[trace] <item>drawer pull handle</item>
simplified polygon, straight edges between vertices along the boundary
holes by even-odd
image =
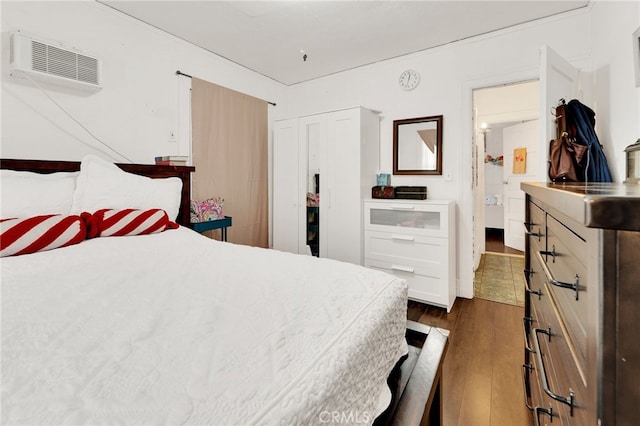
[[[541,413],[543,414],[547,414],[550,418],[550,423],[552,423],[554,414],[553,411],[553,407],[550,405],[548,409],[541,407],[535,407],[535,416],[536,426],[540,426],[540,419],[539,417]]]
[[[533,274],[535,272],[532,270],[527,269],[523,270],[525,286],[525,292],[531,294],[537,294],[540,301],[543,294],[541,290],[531,290],[529,286],[529,276]]]
[[[579,276],[577,273],[574,278],[575,279],[574,283],[568,283],[559,281],[554,278],[549,269],[547,264],[543,261],[542,256],[544,252],[541,251],[537,253],[545,275],[548,282],[552,285],[562,288],[570,289],[575,291],[575,301],[579,300],[579,293],[580,289],[579,280]],[[554,248],[555,251],[555,245]]]
[[[540,329],[536,329],[537,332],[548,335],[548,341],[551,342],[551,337],[554,335],[551,330],[551,326],[549,325],[547,329],[547,330]]]
[[[396,265],[392,265],[391,268],[393,270],[401,271],[405,272],[414,273],[414,268],[404,266]]]
[[[530,364],[522,364],[522,377],[523,389],[525,404],[526,408],[531,411],[535,410],[533,406],[529,405],[529,399],[531,395],[530,388],[530,371],[533,370],[533,366]]]
[[[392,205],[391,208],[395,210],[414,210],[414,206],[412,205]]]
[[[525,275],[525,292],[530,294],[534,294],[538,296],[538,297],[540,301],[543,294],[541,289],[537,290],[533,290],[529,287],[527,278]]]
[[[529,338],[529,333],[530,327],[533,321],[534,321],[533,318],[529,317],[523,317],[523,330],[524,334],[525,350],[530,353],[535,353],[534,349],[530,347]]]
[[[556,252],[555,249],[555,245],[553,245],[551,251],[540,251],[538,252],[542,255],[552,256],[552,263],[555,263]]]
[[[540,345],[538,337],[538,333],[548,334],[550,340],[551,336],[550,328],[549,330],[535,328],[533,339],[536,353],[535,353],[540,374],[539,374],[544,392],[553,399],[569,406],[570,408],[570,416],[573,416],[574,400],[574,391],[569,388],[569,396],[567,397],[554,393],[550,388],[548,383],[546,371],[542,356],[540,349]]]
[[[412,241],[416,240],[415,239],[414,237],[410,236],[396,235],[392,235],[391,238],[393,240]]]
[[[525,230],[525,234],[531,236],[538,237],[538,241],[540,242],[541,241],[541,237],[545,235],[540,232],[540,228],[538,228],[538,232],[533,232],[529,229],[536,224],[533,223],[524,223]]]

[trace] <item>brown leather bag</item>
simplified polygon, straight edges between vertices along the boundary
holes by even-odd
[[[585,164],[587,148],[585,145],[581,145],[572,140],[568,132],[566,114],[566,106],[563,98],[560,103],[555,109],[557,138],[550,141],[548,163],[549,161],[549,169],[548,173],[550,178],[553,182],[560,181],[567,181],[580,182],[585,181]]]
[[[585,181],[585,177],[584,156],[587,150],[586,146],[578,144],[570,140],[567,133],[563,132],[559,138],[550,141],[549,152],[549,176],[552,181],[566,181],[581,182]]]

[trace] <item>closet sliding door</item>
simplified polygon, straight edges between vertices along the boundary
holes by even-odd
[[[323,233],[327,235],[323,247],[325,252],[321,256],[357,264],[362,263],[360,248],[362,211],[360,206],[361,202],[360,159],[360,109],[350,109],[327,114],[327,135],[325,153],[325,160],[326,192],[322,200],[326,202],[326,207],[321,210],[325,217]]]
[[[305,200],[301,194],[304,192],[300,184],[300,173],[298,133],[298,118],[274,122],[273,151],[273,238],[272,243],[274,249],[294,253],[305,253],[300,251],[302,231],[304,232],[303,214],[302,207]]]

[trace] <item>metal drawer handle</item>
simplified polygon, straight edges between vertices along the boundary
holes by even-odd
[[[550,328],[549,330],[535,328],[534,331],[534,335],[533,339],[536,353],[535,353],[539,370],[543,389],[546,394],[553,399],[570,406],[570,416],[573,416],[574,400],[574,391],[569,388],[569,396],[567,397],[557,394],[551,391],[547,378],[546,370],[544,364],[539,344],[538,333],[548,334],[550,340],[551,336]]]
[[[538,228],[538,232],[533,232],[529,229],[536,224],[533,223],[524,223],[525,230],[525,234],[531,236],[538,237],[538,241],[540,242],[541,241],[541,237],[545,235],[540,232],[540,228]]]
[[[524,270],[523,271],[524,275],[525,287],[525,292],[530,294],[534,294],[538,295],[539,299],[540,301],[541,299],[542,294],[543,296],[542,290],[531,290],[529,286],[529,281],[528,277],[532,274],[535,272],[534,271],[526,269]]]
[[[415,239],[414,237],[410,236],[396,235],[392,235],[391,238],[393,240],[412,241],[416,240]]]
[[[551,251],[540,251],[539,253],[542,255],[548,255],[552,256],[552,263],[555,263],[556,252],[555,251],[555,245],[553,245]]]
[[[575,276],[575,283],[567,283],[556,280],[553,276],[546,263],[542,258],[542,255],[546,253],[541,251],[536,253],[542,266],[545,275],[549,284],[562,288],[570,289],[575,291],[575,301],[579,300],[579,293],[580,289],[579,282],[579,276],[577,273]],[[555,245],[554,248],[555,251]]]
[[[540,426],[540,419],[539,417],[541,413],[543,414],[547,414],[550,418],[550,424],[551,422],[552,424],[554,415],[553,411],[553,407],[550,405],[548,409],[542,408],[544,407],[538,407],[540,406],[535,407],[535,422],[536,426]]]
[[[410,267],[403,266],[397,265],[392,265],[391,268],[392,270],[396,270],[405,272],[414,273],[414,268]]]
[[[529,317],[523,317],[523,323],[524,341],[525,345],[524,346],[526,351],[530,353],[535,353],[534,349],[530,347],[529,338],[529,333],[530,327],[533,321],[534,321],[533,318]]]
[[[536,331],[538,331],[541,333],[548,335],[548,341],[551,342],[551,337],[554,335],[551,330],[551,327],[550,324],[546,330],[542,329],[536,329]],[[537,339],[537,336],[536,337]]]
[[[522,364],[522,377],[523,389],[525,404],[526,408],[531,411],[535,410],[533,406],[529,405],[528,400],[531,392],[527,389],[530,389],[529,379],[530,375],[530,371],[533,370],[533,366],[529,364]]]

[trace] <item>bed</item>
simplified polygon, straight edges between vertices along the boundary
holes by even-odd
[[[442,360],[447,346],[447,331],[411,324],[406,328],[407,284],[389,275],[350,264],[215,241],[190,230],[188,213],[191,167],[128,165],[112,165],[92,157],[81,163],[14,160],[1,160],[1,169],[12,169],[2,180],[3,218],[19,214],[4,206],[5,199],[29,198],[24,191],[12,193],[10,182],[24,172],[37,172],[60,178],[60,194],[72,193],[69,206],[56,207],[62,216],[102,208],[143,211],[168,199],[162,220],[182,225],[134,236],[108,236],[102,226],[108,220],[102,216],[97,236],[58,248],[2,257],[2,424],[239,424],[403,424],[438,423],[441,406],[439,395]],[[30,198],[29,212],[57,194],[57,189]],[[88,235],[93,213],[77,221]],[[169,188],[150,187],[152,181],[132,174],[154,177],[153,184],[171,184]]]

